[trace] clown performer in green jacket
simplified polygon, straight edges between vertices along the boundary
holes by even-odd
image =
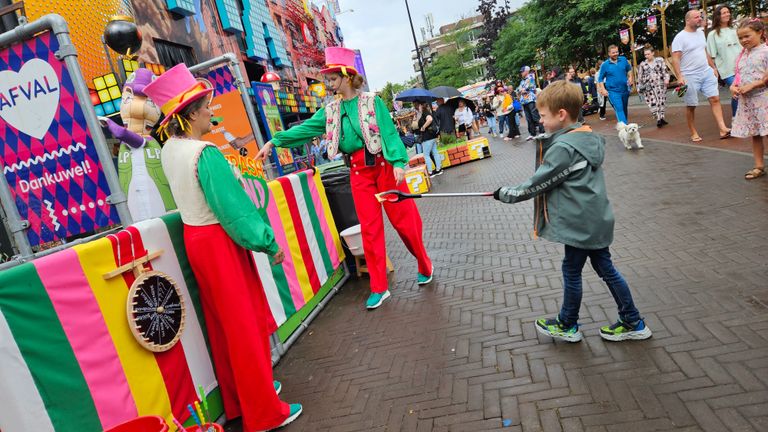
[[[376,198],[376,193],[397,189],[408,192],[404,177],[404,168],[408,161],[407,152],[384,103],[377,95],[359,91],[364,82],[362,77],[355,68],[355,51],[347,48],[331,47],[325,49],[326,67],[320,71],[326,75],[329,86],[339,97],[325,106],[303,123],[288,130],[276,133],[257,155],[257,159],[264,160],[274,147],[295,147],[303,145],[311,138],[326,133],[328,158],[333,159],[339,152],[349,156],[351,189],[357,215],[360,222],[364,254],[370,277],[371,294],[366,302],[366,309],[377,309],[390,295],[387,278],[385,237],[381,203]],[[417,207],[411,199],[397,203],[385,202],[383,208],[393,226],[411,254],[415,256],[418,264],[417,284],[422,285],[432,282],[433,277],[433,266],[424,246],[422,235],[422,221]]]
[[[499,188],[494,194],[494,198],[506,203],[514,203],[534,198],[534,235],[565,245],[565,254],[562,266],[564,285],[564,297],[560,313],[554,318],[537,320],[534,327],[543,335],[570,342],[578,342],[583,338],[578,323],[582,295],[582,269],[588,257],[594,270],[607,285],[617,305],[619,318],[616,323],[601,328],[599,334],[603,339],[615,341],[648,339],[652,334],[634,304],[628,284],[612,263],[609,247],[613,240],[614,217],[607,194],[602,166],[605,154],[604,139],[576,121],[581,109],[583,96],[580,88],[566,81],[558,81],[549,85],[538,97],[537,106],[546,134],[537,136],[538,148],[535,172],[531,178],[517,186]]]

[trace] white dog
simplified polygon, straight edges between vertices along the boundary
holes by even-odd
[[[632,149],[632,143],[634,143],[637,148],[640,149],[645,148],[642,144],[641,138],[639,132],[639,128],[638,124],[634,123],[627,124],[620,122],[615,126],[618,132],[618,136],[620,140],[626,149]]]

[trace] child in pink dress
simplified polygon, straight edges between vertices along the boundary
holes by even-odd
[[[742,23],[736,32],[743,49],[736,62],[736,79],[730,89],[734,97],[739,97],[739,109],[734,120],[731,135],[735,137],[752,137],[754,162],[754,167],[745,174],[745,179],[752,180],[765,175],[764,148],[764,137],[768,136],[768,91],[767,84],[765,79],[768,73],[768,46],[765,42],[765,25],[758,19],[752,19]]]

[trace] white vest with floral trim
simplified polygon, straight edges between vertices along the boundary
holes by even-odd
[[[371,154],[379,154],[382,150],[382,139],[376,118],[375,105],[375,94],[371,93],[360,93],[358,96],[358,108],[359,124],[365,146]],[[328,141],[327,149],[328,157],[332,159],[338,154],[341,131],[341,99],[336,99],[325,106],[326,122],[326,133]]]

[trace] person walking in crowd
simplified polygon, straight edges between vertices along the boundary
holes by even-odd
[[[332,158],[340,151],[348,156],[351,170],[350,179],[352,194],[357,214],[360,221],[364,253],[369,272],[371,293],[366,302],[366,309],[376,309],[390,297],[387,278],[385,234],[381,203],[376,198],[377,193],[395,189],[408,193],[408,188],[404,179],[408,157],[384,102],[375,94],[359,92],[365,81],[355,68],[355,51],[348,48],[329,47],[325,49],[326,65],[320,72],[326,75],[329,86],[338,97],[315,113],[310,119],[285,131],[277,132],[270,142],[266,143],[256,156],[258,160],[266,160],[274,147],[296,147],[310,137],[326,132],[329,140],[328,154]],[[414,200],[405,200],[397,203],[384,202],[383,207],[392,225],[411,254],[416,257],[418,265],[417,284],[422,285],[431,282],[433,278],[434,268],[425,248],[422,236],[422,220]]]
[[[325,162],[322,153],[323,153],[319,138],[315,137],[311,140],[312,144],[310,149],[310,153],[312,154],[314,160],[314,164],[317,165],[323,164]]]
[[[496,94],[493,100],[493,106],[495,109],[496,116],[499,127],[499,134],[504,135],[505,126],[509,129],[510,113],[507,109],[512,102],[511,98],[508,94],[506,88],[502,86],[495,89]]]
[[[417,128],[418,140],[421,144],[424,157],[430,177],[434,177],[443,173],[441,156],[437,150],[437,130],[431,110],[430,104],[422,102],[413,102],[417,112]]]
[[[603,92],[599,91],[600,87],[599,72],[603,63],[603,60],[598,60],[595,67],[596,71],[594,74],[594,80],[596,88],[598,111],[598,115],[600,120],[606,120],[606,119],[607,97],[603,96]]]
[[[736,78],[730,89],[733,95],[741,100],[733,125],[732,133],[734,137],[752,138],[752,144],[754,160],[754,167],[745,174],[745,179],[752,180],[765,175],[764,146],[765,137],[768,136],[768,84],[768,46],[765,42],[766,29],[764,24],[758,19],[750,19],[740,25],[738,31],[738,37],[743,49],[736,62],[735,69]]]
[[[707,98],[720,132],[720,139],[730,138],[730,131],[724,123],[722,109],[719,98],[717,71],[711,58],[706,51],[706,40],[702,27],[703,20],[701,10],[689,10],[685,16],[685,28],[676,35],[672,43],[672,64],[680,86],[687,86],[683,99],[687,107],[686,112],[686,119],[690,134],[691,141],[696,142],[702,141],[695,127],[695,109],[698,104],[698,93],[701,92]]]
[[[720,78],[729,88],[735,80],[735,61],[741,50],[738,37],[736,31],[733,27],[733,22],[730,9],[727,5],[718,5],[714,10],[712,27],[707,36],[707,52],[714,62]],[[735,117],[738,107],[738,97],[731,97],[732,118]]]
[[[458,128],[458,133],[465,133],[468,140],[472,140],[472,131],[474,119],[474,116],[470,108],[467,106],[465,101],[459,98],[458,102],[458,106],[455,110],[454,115],[455,122]]]
[[[590,68],[587,76],[585,80],[585,85],[587,102],[589,109],[589,114],[594,113],[598,106],[598,96],[596,80],[596,76],[597,72],[595,68]]]
[[[579,312],[582,300],[582,270],[588,258],[597,273],[607,285],[618,307],[618,321],[599,330],[600,337],[609,341],[640,340],[649,338],[653,335],[635,306],[628,284],[612,263],[609,247],[613,240],[614,216],[608,199],[602,166],[605,156],[605,143],[603,137],[575,121],[582,107],[582,93],[568,82],[554,82],[542,91],[537,102],[544,128],[548,134],[539,140],[536,171],[530,179],[514,187],[501,187],[494,192],[494,198],[505,203],[515,203],[534,198],[534,233],[548,240],[565,244],[565,255],[562,266],[564,293],[561,309],[557,317],[538,319],[534,324],[537,331],[543,335],[570,342],[579,342],[583,337],[578,324]]]
[[[410,148],[415,147],[418,154],[422,153],[421,148],[421,144],[416,142],[416,138],[412,131],[405,125],[403,125],[398,128],[398,132],[401,139],[406,148]]]
[[[489,129],[488,133],[494,137],[498,137],[498,130],[496,122],[496,113],[491,102],[489,95],[485,95],[483,98],[482,109],[483,116],[485,117]]]
[[[445,103],[444,99],[441,98],[436,100],[438,107],[434,114],[437,118],[439,131],[440,135],[455,135],[455,131],[456,127],[454,117],[454,109],[449,105]]]
[[[243,417],[244,430],[268,430],[286,425],[296,419],[302,412],[301,404],[287,404],[278,398],[280,383],[273,381],[269,336],[277,330],[260,279],[253,263],[250,250],[271,255],[273,264],[281,264],[285,255],[276,242],[272,228],[263,220],[260,213],[241,185],[224,156],[215,144],[201,140],[212,128],[209,98],[212,91],[196,80],[184,64],[179,64],[158,77],[144,88],[144,93],[160,106],[165,116],[158,129],[161,134],[169,136],[162,149],[162,165],[184,225],[184,243],[190,264],[198,285],[217,377],[227,418]],[[299,144],[304,145],[308,139],[323,133],[319,131],[303,138]]]
[[[507,138],[509,140],[520,137],[520,120],[523,110],[521,103],[519,98],[514,91],[509,91],[512,102],[512,112],[508,115],[509,119],[510,129]]]
[[[520,103],[513,91],[508,91],[508,93],[511,103],[507,108],[508,125],[509,125],[507,136],[504,137],[504,141],[509,141],[520,137],[519,122],[519,114],[522,110]]]
[[[579,88],[582,93],[583,104],[586,100],[584,89],[584,85],[575,68],[576,67],[570,66],[567,73],[566,72],[565,80],[575,85]],[[577,121],[580,123],[584,123],[583,111],[580,111]]]
[[[601,95],[609,100],[615,111],[618,123],[628,124],[628,105],[630,90],[633,83],[632,67],[624,56],[619,56],[619,48],[615,45],[608,46],[608,59],[602,63],[598,75],[598,90]],[[604,120],[604,113],[600,118]]]
[[[530,66],[523,66],[520,71],[522,79],[517,89],[522,107],[526,117],[527,127],[529,135],[525,140],[532,140],[539,133],[543,131],[539,122],[540,120],[538,111],[535,104],[536,98],[536,84],[534,76],[530,72]]]
[[[646,59],[638,66],[637,86],[638,92],[643,95],[646,103],[649,107],[651,113],[657,121],[657,127],[662,127],[668,124],[665,119],[665,111],[667,88],[670,78],[664,59],[655,56],[655,51],[651,45],[645,44],[643,52]]]

